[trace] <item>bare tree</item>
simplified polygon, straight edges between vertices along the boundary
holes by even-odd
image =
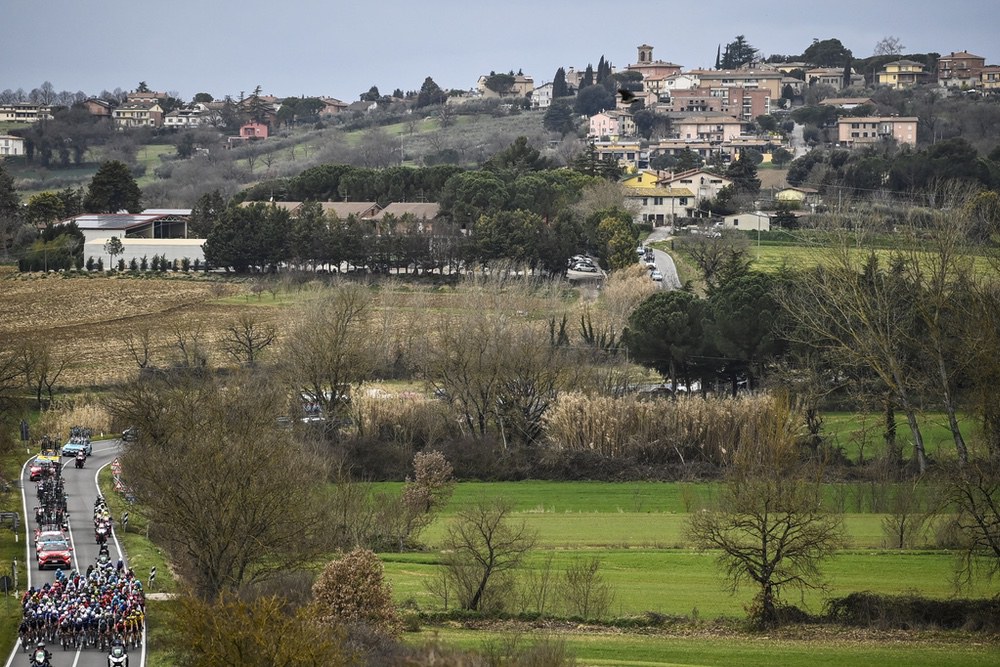
[[[899,55],[904,52],[905,47],[899,38],[894,36],[886,36],[877,42],[874,48],[873,55],[878,56],[894,56]]]
[[[577,559],[565,570],[561,591],[561,596],[568,615],[589,619],[599,619],[606,616],[614,601],[614,592],[609,584],[600,573],[601,560],[595,557],[587,559]]]
[[[777,295],[793,325],[791,336],[797,343],[822,349],[839,365],[846,368],[864,368],[875,374],[885,384],[906,416],[914,442],[914,455],[919,471],[925,472],[927,464],[918,417],[919,406],[915,394],[915,381],[918,377],[913,368],[910,335],[913,329],[912,291],[906,288],[897,263],[885,269],[876,253],[868,252],[863,262],[846,242],[830,250],[823,261],[823,266],[803,275],[790,290]]]
[[[288,336],[283,362],[287,382],[295,395],[302,393],[321,407],[331,428],[345,410],[350,390],[370,379],[376,361],[375,342],[369,334],[370,297],[365,287],[357,285],[341,285],[308,305],[299,323]]]
[[[236,591],[242,586],[309,562],[326,547],[321,538],[325,516],[320,499],[323,466],[290,440],[290,433],[277,425],[277,418],[284,410],[286,397],[277,383],[248,371],[230,376],[224,381],[183,368],[144,377],[117,390],[107,401],[109,412],[121,422],[135,425],[141,437],[127,445],[121,460],[124,473],[172,560],[200,596],[213,600],[225,591]]]
[[[70,361],[68,357],[56,356],[51,340],[36,338],[21,343],[16,352],[16,356],[19,370],[26,384],[35,394],[37,405],[40,410],[43,406],[42,396],[44,390],[47,394],[50,403],[53,398],[55,385],[61,375],[68,366]]]
[[[140,370],[147,368],[151,362],[152,330],[149,325],[139,325],[127,333],[121,338],[128,354],[136,364]]]
[[[203,368],[208,366],[208,354],[203,340],[203,336],[200,326],[190,330],[184,329],[179,325],[174,328],[173,333],[177,355],[175,362],[177,366],[185,368]]]
[[[956,572],[958,584],[968,584],[979,574],[990,580],[1000,571],[1000,471],[995,461],[971,463],[951,472],[947,488],[947,499],[956,510],[955,525],[964,538],[960,552],[960,559]]]
[[[820,587],[819,564],[842,544],[844,535],[841,517],[827,513],[822,507],[822,489],[819,478],[810,479],[799,469],[791,415],[787,408],[779,404],[772,410],[755,415],[754,431],[738,448],[727,474],[726,485],[715,507],[690,515],[687,531],[689,537],[700,549],[717,549],[720,568],[734,591],[745,583],[758,586],[758,593],[751,611],[751,620],[764,627],[780,623],[780,594],[786,588],[804,589]]]
[[[511,575],[535,545],[536,537],[523,522],[513,524],[511,518],[512,507],[500,497],[491,500],[481,499],[474,505],[459,512],[448,528],[444,543],[444,565],[450,588],[455,591],[462,608],[474,611],[503,608],[512,589]]]
[[[222,342],[223,350],[238,363],[251,367],[255,366],[261,354],[276,340],[276,329],[272,326],[260,323],[255,315],[249,312],[242,312],[235,321],[229,324],[225,330],[225,335]]]
[[[697,266],[707,286],[711,287],[715,285],[728,273],[745,271],[751,261],[749,240],[739,233],[727,232],[718,236],[702,234],[693,234],[680,238],[676,244],[677,249],[689,255]]]

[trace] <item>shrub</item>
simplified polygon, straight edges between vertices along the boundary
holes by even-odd
[[[996,632],[1000,627],[1000,596],[989,599],[933,599],[912,595],[884,595],[868,592],[856,592],[843,597],[831,599],[827,602],[825,616],[827,620],[845,625],[883,629],[913,629],[934,628],[977,630]]]
[[[393,636],[400,632],[400,622],[392,599],[391,586],[385,579],[381,562],[375,553],[366,549],[355,549],[337,560],[329,562],[313,586],[313,606],[314,616],[320,624],[336,627],[365,626],[381,634]]]

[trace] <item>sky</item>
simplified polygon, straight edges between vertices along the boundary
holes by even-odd
[[[443,89],[471,89],[481,74],[522,70],[540,84],[551,80],[558,67],[583,69],[603,56],[619,69],[636,61],[637,45],[652,44],[654,58],[676,63],[687,69],[714,67],[717,48],[741,35],[763,54],[800,54],[816,39],[837,38],[859,58],[870,56],[880,38],[897,36],[909,53],[968,51],[986,58],[988,64],[1000,64],[1000,0],[911,0],[906,3],[841,0],[821,2],[707,0],[691,3],[662,0],[629,3],[606,0],[357,0],[87,0],[0,0],[0,88],[30,91],[48,80],[55,89],[97,95],[103,90],[134,90],[142,80],[154,91],[174,93],[184,101],[203,91],[218,98],[248,94],[259,84],[263,93],[278,96],[330,96],[350,103],[375,84],[383,94],[418,89],[428,75]]]

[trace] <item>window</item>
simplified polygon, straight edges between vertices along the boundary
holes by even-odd
[[[659,206],[663,205],[663,197],[655,197],[654,200],[654,204],[655,206]]]
[[[679,205],[684,206],[686,206],[688,202],[686,197],[681,197],[683,198],[679,198]]]
[[[734,227],[738,227],[739,225],[739,219],[734,219],[733,221],[733,225]]]

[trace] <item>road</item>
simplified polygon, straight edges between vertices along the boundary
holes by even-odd
[[[94,536],[93,525],[93,506],[98,492],[97,477],[100,468],[111,463],[119,451],[121,441],[115,440],[93,442],[93,453],[88,459],[84,469],[76,469],[72,458],[63,457],[63,475],[70,518],[71,545],[74,549],[74,568],[85,571],[88,565],[96,562],[99,549]],[[28,582],[18,582],[21,591],[31,586],[37,587],[55,580],[55,570],[39,571],[34,557],[32,540],[35,494],[36,484],[28,480],[28,473],[26,465],[21,474],[25,517],[25,554],[28,576]],[[107,652],[91,649],[65,652],[57,645],[48,647],[53,654],[52,667],[107,667]],[[16,646],[7,662],[6,667],[29,664],[27,655]],[[125,555],[117,539],[114,535],[108,544],[112,560],[125,559]],[[145,651],[132,650],[130,654],[130,665],[142,667],[145,661]]]
[[[681,285],[674,261],[668,253],[653,248],[653,253],[657,269],[664,276],[660,286],[664,289],[679,289]],[[655,227],[646,240],[647,244],[652,242],[669,240],[671,236],[669,227]]]

